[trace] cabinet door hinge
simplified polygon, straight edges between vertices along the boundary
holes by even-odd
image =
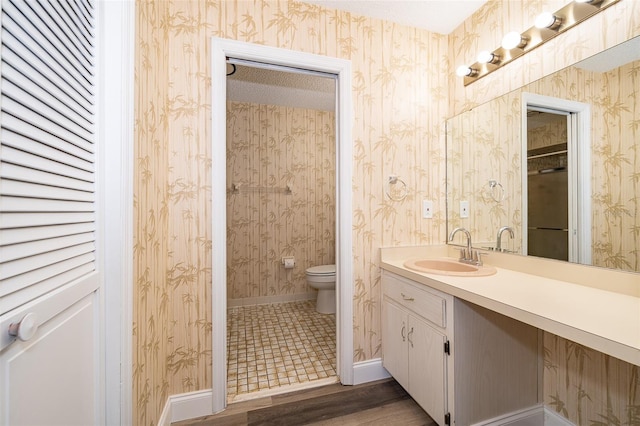
[[[450,355],[450,342],[448,341],[447,340],[444,344],[444,352],[449,355]]]
[[[446,413],[444,417],[444,421],[445,425],[449,425],[451,424],[450,413]]]

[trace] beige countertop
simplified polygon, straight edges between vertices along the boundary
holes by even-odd
[[[481,277],[465,277],[430,274],[413,271],[403,266],[404,261],[410,258],[447,256],[452,255],[450,246],[381,248],[381,268],[465,300],[636,365],[640,364],[640,274],[621,273],[616,271],[599,270],[594,272],[595,268],[577,265],[569,266],[574,269],[571,282],[554,278],[553,268],[563,269],[561,264],[529,259],[536,265],[527,265],[526,257],[512,263],[525,262],[524,266],[516,265],[520,270],[504,267],[505,256],[492,252],[484,263],[497,267],[496,275]],[[545,270],[544,274],[532,274],[531,269]],[[617,283],[607,288],[603,280]],[[593,283],[595,273],[598,283]]]

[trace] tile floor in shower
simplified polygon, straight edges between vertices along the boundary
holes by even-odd
[[[335,315],[318,314],[315,309],[315,301],[308,300],[273,304],[233,307],[228,308],[227,321],[228,362],[227,367],[227,391],[229,403],[247,394],[259,392],[290,385],[301,385],[315,381],[336,377],[336,326]]]

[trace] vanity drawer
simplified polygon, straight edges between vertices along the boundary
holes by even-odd
[[[420,284],[414,284],[407,280],[397,277],[383,274],[382,278],[383,288],[383,294],[403,306],[440,327],[446,328],[446,299],[438,295],[421,288]]]

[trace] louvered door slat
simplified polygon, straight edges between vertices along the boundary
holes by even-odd
[[[84,75],[93,75],[93,58],[91,54],[79,41],[77,32],[70,31],[70,27],[65,20],[56,13],[54,5],[58,2],[50,2],[48,7],[44,7],[37,1],[27,2],[27,7],[23,9],[25,15],[29,21],[42,30],[44,36],[58,46],[62,54],[67,57],[71,57],[76,60],[78,65],[83,67],[79,71]],[[55,15],[57,21],[52,18],[51,13]],[[56,31],[52,30],[54,27]]]
[[[3,285],[0,289],[0,312],[6,312],[10,307],[19,306],[34,299],[33,294],[44,294],[66,283],[70,282],[87,274],[93,271],[93,264],[96,258],[91,254],[80,256],[23,274],[3,281]],[[20,291],[26,288],[36,291],[25,292]]]
[[[64,69],[66,73],[79,85],[83,87],[90,94],[94,94],[93,83],[91,73],[86,72],[84,66],[72,55],[67,52],[70,47],[58,42],[55,38],[45,33],[48,29],[37,20],[34,22],[28,19],[29,9],[25,7],[18,9],[12,1],[3,2],[3,26],[17,37],[26,42],[28,46],[37,45],[46,52],[45,60],[47,63],[54,61]],[[63,32],[63,28],[55,27],[58,31]]]
[[[42,57],[36,52],[32,52],[24,48],[23,44],[7,31],[2,31],[2,38],[3,45],[2,52],[2,60],[27,73],[37,81],[44,81],[45,86],[54,88],[63,92],[89,114],[92,109],[92,104],[84,92],[71,84],[63,77],[62,68],[52,67],[43,61]]]
[[[3,243],[7,245],[12,245],[20,243],[35,241],[71,235],[86,233],[95,231],[95,222],[75,223],[63,225],[41,226],[36,226],[25,228],[8,229],[3,232]]]
[[[0,154],[4,160],[4,164],[7,168],[11,165],[22,166],[29,169],[37,171],[47,171],[58,176],[62,179],[67,178],[82,182],[76,182],[75,185],[82,185],[83,182],[91,182],[94,178],[94,174],[90,171],[78,168],[78,166],[94,167],[91,163],[86,164],[72,156],[62,154],[55,150],[53,150],[52,156],[47,157],[40,152],[40,156],[16,149],[11,146],[3,146],[0,150]],[[69,166],[66,161],[75,163]],[[65,185],[57,185],[65,187]]]
[[[79,191],[42,184],[36,184],[6,179],[0,180],[0,192],[5,196],[40,199],[46,200],[75,201],[92,203],[94,197],[92,192]]]
[[[62,248],[35,256],[23,258],[6,263],[4,267],[0,271],[0,280],[26,273],[33,270],[47,266],[85,254],[95,252],[95,247],[93,243],[87,243],[80,245]]]
[[[93,183],[71,178],[58,174],[46,172],[9,163],[5,163],[0,171],[0,178],[9,179],[16,181],[37,183],[40,182],[47,182],[51,186],[87,192],[93,191]]]
[[[93,233],[83,233],[54,238],[45,239],[37,241],[6,245],[0,249],[0,262],[6,262],[28,258],[32,260],[37,256],[55,251],[62,247],[72,247],[86,243],[93,242],[94,238]]]
[[[91,212],[66,212],[62,213],[52,212],[41,213],[37,212],[26,212],[12,213],[8,212],[0,214],[0,228],[2,231],[2,240],[4,240],[4,231],[11,229],[18,229],[23,230],[32,227],[42,227],[66,224],[82,223],[91,222],[95,222],[95,214],[92,210]]]
[[[94,203],[89,203],[70,201],[66,201],[42,199],[34,199],[6,196],[2,195],[0,198],[0,211],[5,212],[91,212],[95,210]]]
[[[94,4],[88,1],[2,0],[1,16],[2,24],[1,44],[0,125],[0,314],[95,271],[96,189],[95,177],[96,133],[95,109],[96,57]]]
[[[74,44],[78,50],[85,58],[88,62],[92,63],[94,62],[93,51],[93,47],[87,35],[90,34],[86,26],[86,20],[83,19],[74,14],[70,15],[66,9],[64,4],[60,2],[52,2],[51,19],[63,22],[67,29],[67,33],[75,40]],[[86,33],[72,33],[71,28],[85,28]]]
[[[92,153],[94,148],[88,139],[84,139],[74,133],[69,132],[67,129],[53,121],[51,121],[39,114],[35,111],[18,102],[13,98],[3,96],[3,100],[2,111],[16,117],[20,117],[24,124],[38,128],[62,140],[67,141],[77,147]],[[4,90],[4,83],[2,87]]]
[[[3,58],[3,73],[6,79],[10,81],[24,91],[27,87],[30,94],[48,106],[55,109],[62,115],[85,132],[91,132],[91,128],[94,123],[89,121],[92,117],[78,104],[64,92],[53,85],[41,75],[30,75],[28,79],[24,73],[24,67],[20,69],[21,64],[17,59],[13,61],[19,63],[15,66],[6,60],[11,58]]]
[[[33,127],[25,128],[25,122],[8,114],[1,114],[0,119],[4,125],[1,141],[3,147],[13,147],[21,151],[40,157],[64,164],[93,174],[94,166],[92,160],[93,156],[91,151],[86,151],[39,129]]]
[[[22,86],[18,86],[10,74],[11,68],[7,67],[4,74],[6,78],[2,82],[1,89],[4,95],[14,100],[21,107],[22,111],[21,115],[29,118],[33,120],[38,116],[39,121],[32,123],[44,128],[55,129],[54,133],[67,132],[75,136],[74,139],[80,138],[84,144],[92,140],[92,134],[84,127],[73,119],[78,117],[73,111],[66,111],[63,104],[54,99],[50,94],[42,90],[36,86],[24,86],[29,82],[18,82]],[[9,112],[16,112],[8,107],[4,109]],[[69,112],[69,115],[65,115],[65,112]],[[52,104],[47,103],[48,100]]]

